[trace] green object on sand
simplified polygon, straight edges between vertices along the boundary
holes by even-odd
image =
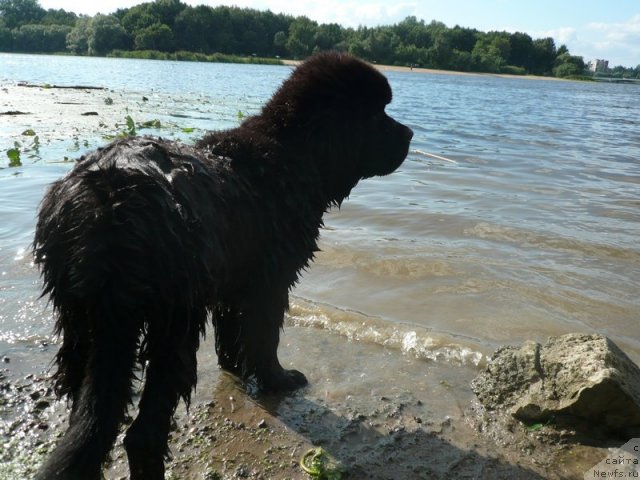
[[[338,461],[327,453],[325,450],[320,447],[318,448],[310,449],[303,455],[300,461],[301,468],[314,479],[323,480],[342,480],[343,476],[343,471]]]

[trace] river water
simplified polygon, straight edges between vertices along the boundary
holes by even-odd
[[[387,71],[395,96],[387,111],[415,131],[410,155],[400,169],[391,176],[363,181],[341,208],[327,215],[317,260],[292,292],[292,303],[283,344],[283,356],[306,372],[320,368],[317,378],[334,376],[364,348],[379,352],[368,356],[365,368],[378,384],[414,388],[417,379],[410,373],[433,364],[478,371],[496,347],[571,332],[597,332],[609,336],[638,363],[640,356],[640,90],[638,86],[482,76]],[[23,81],[40,84],[101,86],[111,89],[106,95],[135,99],[122,112],[137,112],[136,120],[159,119],[169,127],[149,132],[191,141],[205,130],[237,126],[239,116],[255,113],[290,71],[291,67],[211,64],[0,54],[0,87]],[[0,117],[0,353],[19,373],[46,369],[56,349],[52,313],[44,300],[38,299],[40,282],[29,252],[37,206],[47,184],[69,171],[72,162],[60,163],[107,142],[100,133],[58,126],[56,117],[33,128],[50,134],[33,159],[23,158],[23,167],[9,168],[5,150],[12,147],[31,120],[4,115]],[[294,345],[298,339],[309,335],[324,339],[313,355]],[[9,91],[0,89],[0,113],[13,109]],[[395,366],[399,362],[412,363],[402,375]],[[153,107],[138,107],[143,95]]]

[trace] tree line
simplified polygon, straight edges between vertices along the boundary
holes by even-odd
[[[429,23],[411,16],[396,24],[389,26],[346,28],[334,23],[320,24],[304,16],[294,16],[244,8],[223,6],[213,7],[202,5],[193,7],[176,0],[157,0],[118,10],[109,15],[98,14],[92,17],[59,10],[42,8],[37,0],[0,0],[0,51],[11,52],[55,53],[66,52],[79,55],[107,55],[114,51],[192,52],[199,54],[215,54],[302,59],[318,51],[332,49],[349,52],[369,61],[382,64],[425,67],[461,71],[543,75],[563,77],[585,74],[585,64],[582,57],[571,55],[566,46],[557,47],[552,37],[535,39],[525,33],[487,32],[457,26],[450,28],[441,22],[433,21]],[[621,76],[640,78],[640,65],[635,69],[616,67]]]

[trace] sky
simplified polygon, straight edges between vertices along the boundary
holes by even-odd
[[[440,21],[451,27],[458,25],[485,31],[495,30],[512,32],[521,31],[535,38],[553,37],[558,47],[565,43],[571,54],[582,56],[584,60],[603,59],[609,60],[611,66],[635,67],[640,64],[640,0],[632,0],[418,0],[336,0],[181,0],[189,5],[231,5],[288,14],[296,16],[304,15],[320,23],[337,23],[346,27],[389,25],[396,23],[411,15],[428,22],[432,20]],[[55,8],[90,15],[111,13],[118,8],[131,7],[145,0],[40,0],[40,4],[44,9]]]

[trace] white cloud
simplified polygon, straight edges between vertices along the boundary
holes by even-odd
[[[558,46],[572,42],[574,42],[578,40],[577,30],[572,27],[562,27],[556,29],[538,32],[533,35],[534,38],[543,38],[552,37],[555,41],[556,45]]]
[[[320,23],[338,23],[344,26],[356,27],[360,25],[376,25],[397,23],[416,10],[416,2],[398,2],[350,0],[325,0],[321,2],[314,0],[298,0],[293,2],[289,0],[235,0],[233,4],[242,7],[254,8],[263,10],[268,9],[276,13],[284,13],[296,16],[304,15]],[[201,4],[204,0],[186,0],[190,4]],[[215,0],[207,1],[203,3],[214,5],[220,2]]]
[[[640,15],[636,15],[626,22],[606,23],[590,23],[580,28],[568,27],[562,27],[551,30],[531,32],[533,38],[553,37],[558,48],[562,44],[567,45],[571,54],[583,57],[586,62],[597,58],[609,60],[611,66],[623,65],[627,67],[634,67],[640,63]]]
[[[621,64],[627,66],[635,66],[640,64],[640,13],[626,22],[606,23],[591,23],[586,25],[585,32],[589,39],[589,46],[603,58],[610,60],[610,64],[616,65]]]

